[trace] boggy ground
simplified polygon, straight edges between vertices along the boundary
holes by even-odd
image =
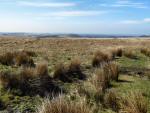
[[[60,88],[65,90],[64,92],[60,92],[72,98],[72,100],[77,99],[79,94],[77,94],[76,90],[80,89],[83,95],[83,87],[85,84],[85,89],[89,84],[88,80],[93,74],[95,69],[92,65],[92,59],[96,51],[101,51],[110,54],[112,50],[117,48],[121,48],[125,51],[134,51],[135,58],[130,57],[129,53],[127,53],[121,57],[116,57],[115,60],[119,66],[119,81],[112,81],[107,89],[105,96],[107,97],[107,92],[114,90],[119,96],[123,97],[131,92],[140,92],[146,99],[149,104],[150,96],[150,87],[149,89],[150,83],[149,78],[150,70],[149,72],[150,66],[150,57],[147,56],[141,53],[140,50],[142,48],[150,48],[150,40],[148,39],[100,39],[58,39],[48,38],[40,39],[28,37],[23,37],[19,38],[13,37],[0,37],[0,56],[8,52],[16,52],[25,50],[28,51],[32,51],[36,53],[36,56],[31,57],[34,61],[35,65],[45,62],[48,66],[48,76],[52,77],[55,73],[54,71],[56,66],[61,63],[65,64],[69,64],[73,59],[79,59],[81,62],[81,67],[82,73],[87,76],[87,80],[75,80],[75,82],[67,83],[60,81],[54,81]],[[22,94],[21,90],[16,89],[12,91],[9,89],[7,90],[1,89],[0,96],[0,110],[3,112],[19,112],[23,113],[25,112],[29,113],[36,112],[38,106],[45,100],[44,97],[39,94],[35,95]],[[90,94],[87,99],[91,106],[95,106],[97,107],[94,113],[107,113],[120,112],[117,103],[114,108],[114,106],[109,105],[111,102],[109,104],[105,104],[104,100],[102,99],[102,105],[98,105],[100,104],[95,98],[90,96],[94,94]],[[0,71],[13,73],[17,73],[19,75],[21,69],[22,71],[22,66],[10,65],[6,65],[0,64]],[[147,105],[148,112],[150,112],[150,104]],[[140,112],[136,111],[138,113],[145,113],[144,110]],[[125,107],[129,109],[129,105]],[[135,111],[129,112],[134,113]],[[43,113],[48,113],[46,112],[40,112]],[[88,93],[86,91],[85,95]],[[90,91],[93,92],[95,91]]]

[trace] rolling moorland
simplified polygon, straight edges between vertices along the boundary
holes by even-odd
[[[17,38],[14,36],[1,36],[0,39],[0,113],[150,113],[150,43],[150,39],[143,38],[119,39],[83,39],[61,38],[57,39],[53,38],[39,38],[25,37]]]

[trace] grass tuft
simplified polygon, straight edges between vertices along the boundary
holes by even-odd
[[[48,101],[48,99],[43,102],[42,106],[38,109],[37,113],[92,113],[92,111],[88,105],[84,102],[84,100],[80,102],[76,102],[71,100],[67,100],[63,97],[61,96],[59,97],[54,99],[50,101],[49,99]]]
[[[146,99],[145,99],[141,93],[137,92],[135,93],[131,92],[128,96],[128,97],[125,98],[123,104],[123,108],[122,106],[123,110],[124,111],[128,113],[147,113],[148,111],[148,103]]]
[[[109,62],[111,59],[109,55],[99,51],[98,50],[95,54],[93,60],[92,58],[92,63],[93,67],[98,67],[103,65],[103,63]]]

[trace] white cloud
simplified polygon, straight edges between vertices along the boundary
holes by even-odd
[[[91,10],[87,11],[81,10],[74,10],[70,11],[59,11],[46,13],[32,14],[30,13],[25,15],[30,16],[37,18],[42,19],[46,18],[45,19],[51,18],[55,18],[60,19],[58,18],[65,19],[67,17],[85,17],[96,16],[101,15],[109,12],[107,11],[99,11]]]
[[[36,7],[55,7],[53,8],[60,7],[69,7],[77,5],[74,3],[64,3],[58,2],[60,3],[56,2],[58,3],[50,2],[52,3],[48,2],[47,3],[45,2],[29,2],[21,1],[23,2],[18,2],[19,5],[27,6]]]
[[[139,24],[150,23],[150,18],[146,18],[142,20],[125,20],[120,22],[120,23],[125,24]]]
[[[144,22],[150,22],[150,18],[146,18],[145,17]]]
[[[147,8],[149,7],[144,4],[145,3],[138,2],[134,2],[127,0],[118,0],[118,1],[112,4],[100,4],[100,6],[107,7],[119,7],[117,8],[122,7],[136,8]]]

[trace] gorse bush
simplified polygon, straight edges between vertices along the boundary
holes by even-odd
[[[64,82],[72,82],[76,79],[84,80],[86,77],[82,72],[81,68],[81,64],[79,60],[75,60],[71,61],[71,62],[68,66],[61,64],[60,64],[55,67],[54,78],[55,79],[56,79],[60,80]]]
[[[102,65],[104,65],[102,64],[108,62],[112,59],[111,58],[109,55],[99,51],[97,51],[94,56],[93,60],[92,61],[92,66],[94,67],[98,67]]]
[[[53,100],[48,100],[48,99],[44,101],[40,107],[37,111],[37,113],[93,113],[91,108],[83,101],[85,100],[80,100],[80,102],[73,101],[69,99],[70,100],[66,100],[63,96],[59,96],[58,98],[54,98]]]

